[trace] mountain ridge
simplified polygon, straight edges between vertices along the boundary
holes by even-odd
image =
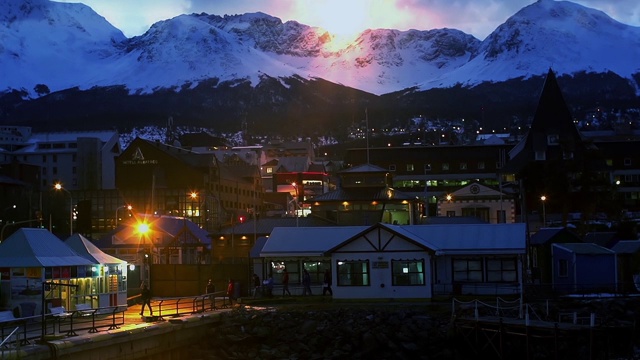
[[[541,0],[521,9],[482,41],[457,29],[410,30],[368,29],[345,46],[335,47],[337,39],[325,30],[259,13],[223,16],[206,14],[181,15],[155,23],[144,35],[129,38],[85,5],[56,3],[43,0],[8,0],[0,5],[0,75],[0,123],[38,123],[44,126],[49,121],[78,125],[92,118],[113,124],[121,122],[108,119],[120,116],[125,124],[134,119],[164,121],[168,117],[212,125],[271,127],[264,122],[313,131],[308,124],[299,124],[302,117],[319,125],[331,123],[326,130],[360,120],[365,107],[384,124],[419,114],[438,117],[499,117],[524,116],[536,97],[531,84],[538,84],[550,67],[585,99],[576,107],[596,106],[599,98],[613,106],[637,106],[640,85],[640,65],[632,60],[640,58],[640,28],[619,23],[602,12],[565,1]],[[491,109],[504,105],[503,114],[491,114]],[[505,104],[501,98],[509,98],[514,104]]]

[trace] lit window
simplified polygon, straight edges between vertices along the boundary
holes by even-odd
[[[410,172],[414,171],[414,165],[412,164],[407,164],[406,167],[406,171]]]
[[[271,167],[267,167],[266,169],[266,173],[269,174],[273,173],[273,168]]]
[[[392,260],[392,285],[397,286],[411,286],[424,285],[425,281],[424,260]]]

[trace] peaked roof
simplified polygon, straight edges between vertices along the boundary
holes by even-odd
[[[383,168],[372,164],[363,164],[342,170],[339,172],[340,174],[349,173],[368,173],[375,172],[373,173],[385,172],[385,173],[390,171],[388,170]]]
[[[126,261],[120,259],[105,253],[83,236],[79,234],[74,234],[64,242],[75,251],[79,255],[89,260],[93,263],[100,264],[119,264],[126,263]]]
[[[573,120],[572,115],[564,99],[553,70],[549,68],[531,126],[526,135],[520,142],[513,147],[509,153],[510,160],[503,167],[502,172],[516,172],[522,170],[527,163],[534,160],[536,151],[545,151],[554,147],[554,155],[546,155],[550,158],[563,156],[563,151],[572,151],[584,146],[583,139]],[[555,142],[551,143],[549,136],[553,136]]]
[[[640,240],[622,240],[617,243],[611,248],[614,252],[621,254],[632,254],[640,252]]]
[[[555,228],[543,228],[539,230],[534,234],[530,238],[530,245],[542,245],[553,242],[582,242],[582,239],[574,232],[564,227],[559,227]]]
[[[94,265],[95,263],[79,255],[70,247],[54,235],[45,229],[21,228],[14,233],[0,244],[0,267],[42,267],[65,266]]]
[[[324,256],[359,238],[369,232],[385,229],[402,237],[406,240],[422,246],[427,251],[432,251],[439,255],[474,254],[525,254],[525,240],[526,227],[524,223],[506,224],[476,224],[454,225],[409,225],[403,226],[378,223],[372,226],[339,226],[320,228],[275,228],[259,252],[261,257],[310,256]],[[253,249],[251,253],[256,254],[258,249]]]
[[[608,255],[614,254],[615,253],[611,250],[602,246],[592,243],[565,243],[563,244],[553,244],[553,246],[565,249],[566,250],[572,252],[576,254],[595,255],[603,254]]]

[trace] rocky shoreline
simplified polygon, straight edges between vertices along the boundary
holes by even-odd
[[[210,330],[206,337],[207,341],[193,350],[189,356],[193,359],[254,359],[258,360],[287,359],[423,359],[435,360],[476,358],[467,341],[454,328],[450,306],[429,304],[334,304],[262,307],[241,305],[223,314],[220,322]],[[618,316],[627,320],[638,315],[635,306],[618,302],[597,302],[598,308],[606,308],[609,320]],[[562,345],[563,352],[578,354],[589,350],[589,346],[581,337],[575,343],[573,338]],[[534,359],[553,359],[555,355],[550,348],[542,342],[537,344]],[[511,355],[523,351],[522,338],[514,338],[504,342]],[[595,306],[593,302],[584,302],[580,305],[589,308]],[[640,358],[635,356],[624,358]]]

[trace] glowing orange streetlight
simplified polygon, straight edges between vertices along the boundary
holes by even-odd
[[[73,233],[73,201],[71,193],[60,184],[62,183],[57,183],[54,185],[54,189],[58,191],[64,191],[69,194],[70,200],[70,212],[69,210],[70,222],[69,224],[70,228],[70,235],[74,234]]]

